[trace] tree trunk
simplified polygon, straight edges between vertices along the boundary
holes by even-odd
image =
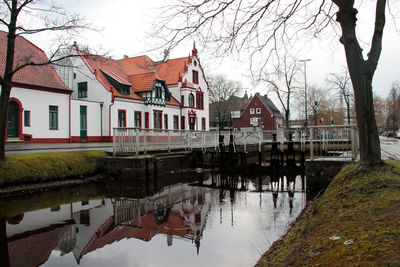
[[[8,86],[2,86],[1,90],[0,103],[0,165],[5,158],[5,139],[7,132],[8,113],[8,109],[10,93],[10,88],[5,88]]]
[[[347,115],[348,125],[351,125],[350,120],[350,106],[349,102],[346,102],[347,108]]]
[[[340,24],[342,31],[342,35],[339,41],[344,45],[347,64],[354,91],[357,123],[359,134],[360,157],[363,168],[372,166],[381,163],[381,155],[380,144],[373,103],[372,84],[372,80],[378,63],[382,48],[382,38],[385,21],[385,12],[386,0],[377,0],[376,9],[375,27],[370,51],[369,51],[367,60],[364,60],[362,50],[358,42],[356,34],[356,24],[358,11],[354,8],[354,1],[344,0],[332,0],[339,8],[337,15],[337,20]]]

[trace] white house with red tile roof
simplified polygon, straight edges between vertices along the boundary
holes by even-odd
[[[209,117],[208,113],[208,93],[209,89],[195,46],[188,57],[165,60],[161,62],[156,62],[146,56],[142,56],[115,60],[98,56],[94,56],[80,50],[76,44],[73,48],[78,57],[72,57],[56,67],[61,79],[73,89],[71,105],[73,119],[78,113],[80,120],[72,122],[71,137],[72,141],[79,141],[85,139],[89,141],[112,140],[112,128],[119,127],[136,127],[152,129],[165,129],[208,130]],[[82,119],[85,115],[87,122],[82,124]]]
[[[35,66],[31,65],[23,68],[13,75],[13,86],[10,95],[9,109],[8,113],[7,140],[20,140],[40,142],[68,142],[70,136],[69,132],[70,126],[70,96],[72,92],[62,81],[55,70],[52,65]],[[46,54],[39,48],[24,38],[17,35],[15,43],[15,51],[14,68],[15,68],[30,61],[36,63],[40,63],[49,62]],[[6,58],[7,36],[7,32],[0,31],[0,76],[4,73]]]
[[[99,56],[94,56],[82,51],[75,45],[71,48],[73,55],[53,65],[27,66],[14,75],[10,99],[7,135],[8,140],[21,140],[33,142],[57,142],[112,141],[112,128],[121,127],[135,127],[156,129],[209,130],[209,88],[195,46],[188,57],[172,59],[156,62],[146,56],[135,57],[116,60]],[[46,54],[39,48],[21,36],[16,38],[15,65],[23,64],[28,59],[36,63],[49,62]],[[0,73],[4,73],[7,36],[6,32],[0,31]]]

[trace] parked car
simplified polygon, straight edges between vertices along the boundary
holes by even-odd
[[[396,138],[400,138],[400,130],[398,130],[397,132],[396,130],[396,135],[395,136]]]

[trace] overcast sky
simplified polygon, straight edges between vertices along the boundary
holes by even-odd
[[[154,40],[146,38],[148,33],[152,31],[154,19],[159,13],[159,6],[166,3],[162,0],[135,1],[129,0],[69,0],[60,2],[67,10],[84,15],[93,25],[102,30],[98,32],[87,32],[77,39],[78,43],[87,44],[94,47],[101,46],[112,53],[109,53],[117,59],[121,58],[125,55],[132,56],[142,55],[150,48]],[[304,51],[298,57],[312,59],[307,64],[307,85],[314,85],[325,88],[325,81],[327,73],[338,72],[345,64],[344,51],[342,46],[338,41],[338,37],[332,36],[331,41],[314,40],[312,44],[305,45]],[[392,16],[388,15],[383,41],[383,49],[378,68],[375,75],[373,85],[375,93],[384,98],[388,95],[391,85],[395,80],[400,79],[400,54],[399,50],[400,44],[400,36],[396,31]],[[213,74],[220,73],[225,73],[232,78],[244,81],[244,87],[254,94],[256,90],[263,94],[267,93],[266,89],[262,87],[254,89],[245,77],[249,75],[247,60],[242,57],[242,62],[236,62],[227,57],[223,62],[211,59],[201,47],[197,47],[199,51],[199,55],[208,72]],[[363,35],[362,44],[369,43],[373,20],[369,19],[374,16],[373,10],[360,9],[358,24],[360,27],[357,31]],[[193,39],[170,52],[172,58],[186,56],[190,53]],[[28,38],[44,50],[48,51],[49,44],[51,39],[46,35],[33,35]],[[156,60],[162,56],[162,50],[156,54],[146,53]],[[364,46],[367,51],[369,48]]]

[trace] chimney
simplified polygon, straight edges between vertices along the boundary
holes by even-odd
[[[245,103],[243,104],[247,104],[248,100],[247,90],[245,90],[244,98],[243,102]]]
[[[124,54],[123,59],[125,59],[129,58],[126,54],[125,56]]]
[[[167,62],[169,59],[169,54],[170,54],[168,49],[164,49],[164,55],[163,62]]]

